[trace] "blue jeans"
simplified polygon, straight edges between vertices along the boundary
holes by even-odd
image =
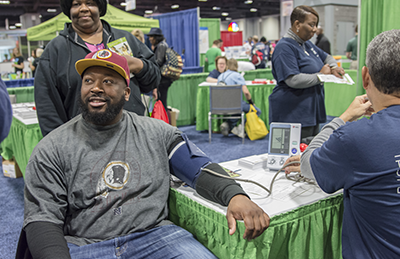
[[[195,239],[191,233],[175,225],[167,225],[151,229],[147,231],[135,233],[105,241],[100,242],[79,247],[79,246],[69,243],[68,245],[72,259],[110,259],[112,258],[125,259],[152,258],[150,259],[163,258],[218,258]]]
[[[239,120],[240,119],[228,119],[227,122],[229,126],[229,129],[232,130],[236,125]],[[241,106],[242,106],[242,110],[246,113],[248,113],[250,109],[250,103],[249,105],[246,101],[242,101]],[[261,112],[261,110],[257,107],[254,104],[253,106],[257,111],[257,116],[260,116]]]

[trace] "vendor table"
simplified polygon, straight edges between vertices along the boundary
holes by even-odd
[[[272,92],[275,85],[253,85],[247,84],[248,89],[256,106],[262,110],[261,114],[259,117],[269,126],[268,119],[269,104],[268,97]],[[203,130],[208,130],[208,123],[209,101],[209,86],[205,85],[198,86],[197,95],[196,118],[196,130],[200,131]],[[219,131],[219,126],[222,122],[222,120],[212,120],[212,131]]]
[[[182,187],[170,190],[169,205],[169,218],[176,224],[186,229],[190,232],[219,258],[227,259],[232,258],[267,259],[284,258],[288,259],[292,258],[297,259],[321,258],[328,259],[341,258],[341,235],[343,212],[343,199],[341,194],[328,195],[324,193],[316,186],[305,183],[288,182],[283,173],[275,181],[271,197],[266,197],[265,191],[248,183],[240,182],[245,191],[249,194],[252,200],[256,203],[269,215],[271,219],[269,228],[260,236],[254,240],[249,242],[242,238],[245,229],[243,221],[237,221],[237,232],[230,237],[226,217],[225,219],[226,208],[206,200],[198,195],[189,187]],[[263,169],[252,170],[248,169],[241,169],[242,178],[254,180],[268,187],[273,174]],[[220,164],[230,169],[237,168],[237,160]]]
[[[206,80],[209,73],[200,73],[196,74],[189,74],[181,75],[180,80],[174,81],[168,91],[167,104],[172,107],[180,110],[179,117],[177,121],[177,126],[190,125],[194,125],[196,122],[196,111],[197,95],[198,85]],[[259,70],[246,71],[244,76],[245,80],[264,79],[273,79],[271,69],[257,69]]]

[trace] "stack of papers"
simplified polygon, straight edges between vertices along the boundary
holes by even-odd
[[[37,124],[38,120],[34,102],[30,102],[32,103],[22,103],[12,104],[13,112],[13,116],[20,121],[26,125]]]
[[[264,155],[255,155],[247,157],[242,158],[238,160],[238,164],[241,166],[254,170],[264,168],[266,168],[268,156],[267,154],[262,154]]]

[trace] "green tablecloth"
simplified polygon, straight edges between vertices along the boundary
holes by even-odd
[[[28,86],[30,87],[21,87],[11,88],[7,88],[9,95],[16,95],[16,102],[19,103],[30,102],[34,102],[34,87],[32,86]]]
[[[345,111],[356,96],[357,84],[352,85],[331,83],[325,83],[324,87],[325,89],[325,103],[327,116],[340,116]],[[269,113],[269,104],[268,97],[272,92],[274,85],[256,85],[254,86],[248,86],[249,91],[256,106],[260,108],[262,112],[260,117],[266,124],[269,128],[268,111]],[[209,90],[208,86],[200,86],[197,91],[196,124],[196,130],[208,130],[209,95]],[[260,72],[254,78],[250,78],[250,75],[245,75],[245,80],[252,80],[256,78],[263,78],[272,79],[272,74],[270,69],[265,69],[261,70],[255,70]],[[355,83],[357,81],[357,70],[346,70]],[[219,124],[222,122],[218,120],[213,120],[212,125],[212,131],[219,131]]]
[[[6,139],[5,138],[1,144],[2,151],[1,155],[4,159],[8,160],[14,157],[19,166],[24,177],[25,175],[25,170],[31,154],[34,148],[41,139],[43,138],[38,124],[26,125],[21,122],[18,119],[14,118],[13,119],[9,134]]]
[[[343,211],[343,200],[342,195],[334,196],[309,205],[303,206],[295,210],[272,217],[269,228],[259,237],[249,242],[242,238],[245,228],[243,222],[238,222],[236,233],[230,237],[226,219],[224,215],[202,205],[171,188],[169,200],[169,219],[190,232],[204,245],[219,258],[224,259],[232,258],[265,259],[269,258],[273,259],[277,258],[296,259],[322,258],[327,259],[341,258],[341,235]]]

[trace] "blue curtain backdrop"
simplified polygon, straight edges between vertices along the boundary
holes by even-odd
[[[200,63],[199,46],[199,23],[198,12],[197,8],[192,9],[153,16],[153,18],[159,20],[159,25],[162,30],[168,44],[171,47],[180,54],[182,54],[182,50],[185,49],[185,67],[199,67]]]

